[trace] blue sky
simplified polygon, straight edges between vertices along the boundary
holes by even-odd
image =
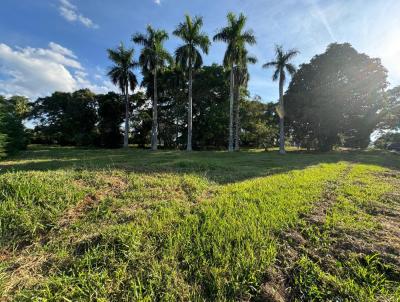
[[[117,45],[121,41],[131,46],[130,37],[134,32],[143,32],[147,23],[170,32],[170,39],[165,46],[172,52],[180,43],[178,39],[172,36],[173,29],[182,20],[185,13],[204,16],[204,30],[212,37],[218,29],[225,25],[227,12],[232,11],[238,13],[243,12],[248,18],[248,27],[254,30],[258,42],[256,46],[250,48],[250,52],[258,58],[259,63],[249,69],[251,77],[249,88],[252,95],[260,95],[264,101],[275,101],[278,93],[277,84],[271,81],[271,71],[261,69],[261,65],[274,57],[274,44],[281,44],[286,48],[296,48],[302,53],[294,60],[297,65],[309,61],[313,55],[323,52],[330,42],[350,42],[357,50],[382,59],[384,65],[389,71],[389,80],[392,86],[400,84],[400,1],[394,0],[193,0],[2,0],[0,12],[0,95],[22,94],[32,98],[49,94],[55,90],[69,91],[83,87],[88,87],[97,92],[104,92],[113,88],[105,76],[106,71],[110,64],[106,55],[106,49]],[[209,55],[204,57],[204,63],[221,62],[225,48],[223,43],[213,43]],[[135,46],[136,55],[140,49]]]

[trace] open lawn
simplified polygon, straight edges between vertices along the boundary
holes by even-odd
[[[342,151],[320,154],[292,151],[283,157],[276,152],[244,151],[236,153],[129,150],[103,150],[36,146],[0,163],[0,295],[3,301],[298,301],[400,301],[400,155],[376,151]]]

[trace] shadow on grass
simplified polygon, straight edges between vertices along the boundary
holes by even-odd
[[[382,151],[335,151],[327,153],[320,153],[300,151],[291,151],[282,156],[275,151],[266,152],[258,151],[244,151],[232,153],[217,151],[204,151],[188,153],[184,151],[154,151],[134,149],[88,149],[65,147],[31,146],[28,150],[0,162],[0,173],[11,171],[42,171],[66,169],[84,169],[92,171],[102,171],[110,169],[117,169],[132,172],[157,173],[192,173],[204,176],[210,180],[222,184],[230,183],[273,174],[303,169],[309,166],[325,163],[333,163],[341,161],[377,165],[393,169],[400,169],[400,155]]]

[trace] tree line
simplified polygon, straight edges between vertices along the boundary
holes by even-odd
[[[228,151],[239,150],[240,145],[266,148],[277,145],[281,153],[285,153],[285,145],[289,144],[309,149],[328,151],[337,146],[364,148],[370,143],[370,134],[378,129],[393,130],[399,128],[399,117],[400,87],[388,89],[387,72],[380,60],[358,52],[348,43],[329,45],[324,53],[316,55],[307,63],[301,64],[298,69],[290,62],[299,52],[295,49],[286,51],[277,45],[274,59],[262,65],[263,68],[274,68],[272,80],[278,81],[279,93],[279,103],[265,103],[257,97],[251,99],[247,84],[249,80],[248,64],[257,64],[257,59],[248,53],[247,46],[256,44],[256,39],[252,30],[246,28],[246,16],[229,13],[227,17],[227,25],[218,31],[212,40],[226,43],[227,47],[222,64],[203,65],[202,55],[207,54],[211,43],[209,37],[202,30],[203,21],[201,17],[185,16],[185,20],[177,25],[173,35],[181,39],[182,43],[172,55],[163,46],[169,36],[166,31],[148,26],[145,33],[137,33],[132,36],[132,42],[141,46],[138,62],[134,61],[134,50],[121,45],[115,49],[107,49],[108,56],[114,65],[108,70],[108,75],[121,92],[96,95],[88,90],[81,90],[71,93],[56,92],[51,96],[40,98],[29,104],[29,112],[19,118],[32,118],[37,124],[30,136],[33,142],[54,143],[65,145],[93,145],[107,147],[127,146],[130,142],[143,147],[149,145],[154,151],[160,146],[167,148],[196,149],[228,147]],[[143,78],[140,87],[135,73],[135,68],[140,68]],[[4,111],[11,110],[12,106],[0,107]],[[285,82],[289,82],[288,90],[284,93]],[[2,102],[13,104],[3,98]],[[124,129],[121,135],[121,123]]]

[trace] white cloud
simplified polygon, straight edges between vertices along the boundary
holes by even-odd
[[[0,94],[7,95],[17,94],[26,96],[32,99],[42,96],[45,96],[57,91],[71,92],[81,88],[88,88],[97,93],[104,93],[111,90],[115,90],[112,84],[104,77],[99,76],[96,80],[96,83],[92,83],[88,78],[88,74],[82,66],[75,54],[70,50],[58,44],[51,42],[47,48],[35,48],[29,47],[21,48],[17,47],[13,48],[0,42]]]
[[[93,28],[95,29],[99,27],[99,26],[92,21],[92,20],[85,16],[79,13],[77,6],[73,5],[69,0],[60,0],[60,4],[59,9],[60,15],[66,19],[67,21],[74,22],[79,22],[85,26],[89,28]]]
[[[154,3],[158,5],[161,5],[161,0],[154,0]]]

